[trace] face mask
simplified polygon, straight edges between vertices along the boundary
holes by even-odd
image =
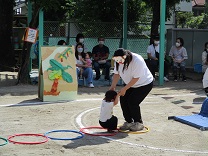
[[[158,41],[154,41],[154,44],[158,45],[160,42]]]
[[[78,53],[79,52],[82,52],[83,50],[83,48],[77,48]]]
[[[80,41],[78,42],[83,43],[84,41],[84,39],[82,38],[78,40]]]
[[[126,57],[126,55],[122,56],[119,56],[113,57],[113,60],[118,63],[120,64],[124,64]]]
[[[104,43],[104,41],[99,41],[99,44],[103,45]]]
[[[180,43],[176,42],[176,47],[179,47],[180,45]]]

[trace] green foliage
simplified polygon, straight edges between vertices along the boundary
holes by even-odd
[[[80,21],[87,22],[85,21],[94,22],[122,22],[123,20],[123,0],[104,0],[100,1],[94,0],[76,0],[76,4],[74,8],[74,13],[71,17],[71,18],[80,22]],[[128,17],[132,18],[128,18],[128,22],[141,21],[141,19],[147,18],[146,17],[146,9],[147,11],[146,4],[141,0],[130,0],[132,1],[128,1]]]
[[[44,10],[45,20],[50,21],[66,21],[67,17],[71,16],[71,15],[73,12],[73,8],[75,3],[74,0],[31,0],[29,1],[33,2],[33,11],[38,10],[38,8],[42,8]]]
[[[194,16],[192,12],[178,12],[176,17],[177,23],[177,27],[186,28],[191,28],[202,29],[206,29],[208,26],[208,15],[206,13],[202,13],[202,14],[198,16]]]

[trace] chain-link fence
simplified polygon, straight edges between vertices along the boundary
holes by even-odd
[[[114,52],[117,48],[122,47],[123,40],[122,35],[123,37],[123,23],[113,23],[93,22],[95,23],[89,22],[82,23],[74,22],[62,23],[51,21],[45,21],[44,24],[44,44],[47,45],[57,45],[58,41],[60,40],[64,40],[70,45],[75,45],[75,39],[77,34],[79,33],[83,33],[85,37],[85,45],[89,49],[87,50],[92,51],[93,47],[98,44],[97,39],[100,35],[101,36],[105,37],[105,45],[109,47],[110,51],[110,58]],[[127,37],[127,49],[131,50],[133,52],[138,53],[144,57],[145,58],[147,57],[146,53],[147,47],[149,44],[150,24],[144,24],[138,23],[134,22],[136,23],[128,23],[127,28],[128,28]]]

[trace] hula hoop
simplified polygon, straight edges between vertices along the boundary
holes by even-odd
[[[48,141],[48,138],[42,134],[16,134],[8,137],[9,142],[16,144],[40,144],[44,143]],[[45,140],[38,142],[24,142],[14,141],[11,139],[18,136],[34,136],[41,137],[45,138]]]
[[[46,136],[52,140],[75,140],[83,138],[84,134],[78,131],[72,130],[51,130],[53,131],[49,131],[44,134]],[[47,136],[49,133],[54,133],[55,132],[70,132],[79,134],[81,135],[74,138],[58,138]]]
[[[6,141],[4,142],[6,143],[0,144],[0,146],[4,146],[4,145],[8,144],[8,140],[6,138],[0,137],[0,139]]]
[[[141,131],[134,131],[124,130],[120,130],[118,129],[119,132],[131,134],[140,134],[149,132],[149,128],[145,126],[144,125],[145,130]]]
[[[117,130],[113,133],[108,133],[108,132],[103,134],[99,133],[90,133],[85,131],[85,130],[94,129],[105,129],[105,128],[97,126],[91,126],[93,127],[89,127],[81,128],[80,131],[85,134],[93,136],[113,136],[117,134],[118,132],[118,130]]]

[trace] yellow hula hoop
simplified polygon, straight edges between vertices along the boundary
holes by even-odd
[[[119,132],[131,134],[140,134],[149,132],[149,128],[145,126],[144,125],[145,130],[139,131],[134,131],[124,130],[120,130],[118,129]]]

